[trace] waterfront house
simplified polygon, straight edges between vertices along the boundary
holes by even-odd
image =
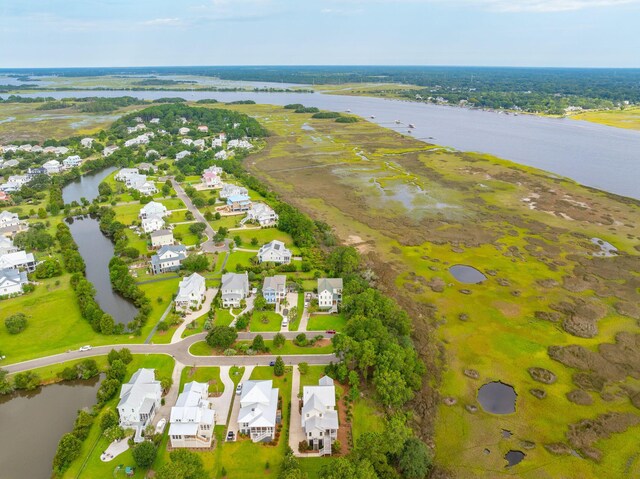
[[[157,253],[151,257],[151,268],[152,274],[159,274],[172,271],[176,271],[180,269],[181,263],[187,256],[187,251],[185,245],[165,245],[160,248]]]
[[[63,168],[65,169],[69,169],[80,166],[82,162],[81,156],[77,155],[71,155],[73,156],[69,156],[64,160],[63,161]]]
[[[258,252],[257,256],[260,263],[265,262],[271,262],[279,264],[289,264],[291,261],[292,255],[290,250],[285,247],[284,243],[278,240],[274,240],[262,246]]]
[[[157,167],[150,163],[142,163],[138,164],[138,168],[140,171],[144,171],[151,172],[153,173],[157,171]],[[155,152],[156,154],[158,153],[154,151],[156,150],[151,150],[144,156],[149,156],[147,155],[151,152]]]
[[[141,227],[145,233],[151,233],[158,230],[163,229],[165,225],[165,221],[161,216],[155,215],[151,215],[145,217],[141,222]]]
[[[160,229],[155,231],[150,234],[152,248],[159,248],[166,245],[174,245],[174,239],[172,231],[167,229]]]
[[[202,448],[211,447],[215,422],[215,413],[208,398],[208,383],[201,383],[193,381],[185,384],[183,392],[178,397],[175,405],[171,410],[170,419],[169,436],[172,448]]]
[[[87,148],[91,148],[94,140],[95,139],[88,137],[81,139],[80,143],[82,147]]]
[[[227,205],[228,209],[232,212],[239,212],[248,211],[251,207],[252,203],[250,199],[247,195],[232,195],[227,198]]]
[[[25,270],[30,273],[35,271],[37,264],[35,259],[33,253],[27,253],[23,250],[13,252],[4,254],[0,257],[0,269],[17,268],[21,270]]]
[[[138,443],[143,441],[142,433],[147,425],[151,423],[156,412],[160,405],[162,390],[160,382],[155,379],[155,371],[152,369],[139,369],[133,375],[130,381],[122,386],[120,394],[120,399],[117,409],[120,417],[119,422],[120,426],[127,430],[131,428],[135,430],[134,441]]]
[[[262,294],[268,304],[274,304],[278,303],[286,297],[286,287],[287,277],[284,275],[275,275],[273,276],[265,277],[263,283]]]
[[[243,273],[227,273],[222,276],[221,287],[221,295],[222,303],[224,308],[233,307],[240,307],[241,301],[247,297],[249,293],[249,287],[248,272]]]
[[[335,408],[336,402],[335,398],[336,396],[334,382],[329,376],[323,376],[319,381],[318,386],[304,386],[302,399],[303,403],[301,414],[301,425],[305,434],[305,438],[311,449],[320,451],[322,455],[331,454],[331,449],[332,443],[336,441],[339,425],[338,414]]]
[[[243,434],[249,435],[253,442],[268,442],[273,440],[275,436],[275,432],[278,421],[278,389],[272,387],[272,380],[264,380],[258,381],[250,380],[244,382],[240,399],[240,410],[238,416],[238,430]]]
[[[59,161],[55,160],[51,160],[46,162],[41,166],[48,172],[46,173],[50,175],[60,173],[61,169],[61,165]]]
[[[175,300],[175,306],[178,311],[186,311],[189,309],[198,309],[202,304],[204,300],[206,291],[205,280],[202,276],[197,273],[193,273],[193,274],[181,280],[179,284],[179,290]]]
[[[257,223],[261,226],[269,226],[275,224],[278,220],[278,216],[273,209],[264,203],[253,203],[251,207],[247,212],[246,221],[252,221]]]
[[[114,177],[115,180],[118,181],[126,182],[128,178],[135,175],[139,175],[139,171],[138,168],[123,168],[118,171]]]
[[[219,193],[219,198],[225,199],[231,196],[236,196],[241,195],[248,196],[248,192],[247,188],[233,184],[228,183],[224,183],[220,192]]]
[[[27,176],[30,182],[33,178],[34,178],[41,175],[47,175],[48,171],[43,167],[35,167],[33,168],[28,168],[27,172]]]
[[[139,214],[139,218],[142,219],[152,216],[164,217],[169,215],[167,208],[162,203],[151,201],[143,206],[140,210]]]
[[[318,299],[318,305],[320,309],[328,309],[337,310],[338,305],[342,302],[342,297],[343,282],[342,278],[319,278],[317,283]]]
[[[104,148],[102,153],[104,157],[107,157],[111,155],[116,151],[120,148],[119,147],[115,145],[111,145]]]
[[[14,296],[17,295],[22,294],[24,285],[28,283],[27,273],[16,268],[4,268],[0,270],[0,297]]]

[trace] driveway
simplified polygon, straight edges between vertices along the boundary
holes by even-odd
[[[308,327],[309,313],[308,309],[306,305],[306,300],[305,302],[305,306],[304,306],[300,322],[298,326],[298,331],[302,332],[306,332]],[[300,294],[304,294],[306,293],[302,293]]]
[[[224,386],[224,391],[221,396],[209,399],[216,414],[216,425],[226,425],[230,409],[235,393],[235,387],[230,375],[231,366],[220,366],[220,378]]]
[[[176,403],[180,388],[180,382],[182,371],[186,365],[176,360],[172,375],[172,385],[170,389],[164,397],[165,403],[160,406],[152,422],[154,426],[157,425],[161,418],[165,418],[169,423],[171,407]]]
[[[298,452],[298,444],[306,438],[301,424],[301,417],[299,409],[301,400],[298,396],[300,388],[300,373],[298,367],[294,365],[293,369],[292,380],[291,405],[290,410],[289,437],[289,446],[297,457],[302,455]]]
[[[293,307],[297,307],[298,293],[287,293],[286,296],[287,305],[285,306],[280,305],[280,310],[277,312],[285,319],[283,312],[285,309],[288,311]],[[280,332],[284,332],[288,331],[288,321],[286,326],[281,325]]]
[[[205,293],[205,300],[200,310],[189,312],[180,326],[176,330],[172,336],[171,343],[176,343],[180,341],[183,333],[188,325],[200,317],[209,312],[212,302],[218,291],[218,288],[208,288]]]
[[[238,434],[238,418],[240,407],[240,395],[235,394],[235,390],[233,393],[233,405],[230,416],[227,431],[227,435],[229,431],[233,431],[237,440]],[[243,383],[249,379],[254,368],[254,366],[246,366],[243,374],[239,384]]]

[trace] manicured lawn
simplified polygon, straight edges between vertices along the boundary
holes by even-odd
[[[279,240],[285,243],[286,247],[290,249],[293,255],[300,255],[300,249],[293,244],[293,241],[290,235],[275,228],[263,228],[261,229],[237,230],[229,232],[229,237],[233,239],[236,235],[241,237],[242,241],[243,241],[241,247],[246,248],[252,248],[259,249],[259,247],[273,240]],[[258,245],[254,247],[251,243],[252,238],[258,238]]]
[[[198,242],[197,236],[191,233],[189,229],[190,224],[181,224],[175,226],[173,230],[174,236],[176,239],[180,236],[182,239],[178,241],[187,246],[194,245]],[[204,242],[204,235],[203,240]]]
[[[216,325],[229,326],[234,319],[228,309],[218,308],[215,313],[215,317],[214,324]]]
[[[133,222],[138,221],[138,217],[140,210],[144,205],[137,202],[134,203],[112,207],[116,214],[117,220],[126,225],[131,225]]]
[[[149,250],[149,243],[146,236],[141,236],[137,233],[129,229],[124,229],[125,233],[129,240],[128,247],[134,247],[138,250],[141,255],[146,255]]]
[[[346,320],[343,314],[320,315],[316,314],[310,316],[308,324],[308,331],[319,331],[332,330],[341,331],[346,325]]]
[[[82,445],[80,457],[74,461],[62,477],[67,478],[84,478],[88,479],[113,477],[114,468],[121,463],[127,466],[135,466],[132,455],[131,448],[108,463],[102,462],[99,457],[108,446],[108,442],[103,436],[99,426],[100,418],[109,408],[114,408],[120,400],[116,395],[102,410],[94,422],[87,439]],[[156,378],[171,377],[175,361],[170,356],[162,355],[134,355],[133,360],[127,367],[127,376],[125,381],[129,380],[132,374],[139,368],[149,368],[156,369]],[[146,472],[136,467],[135,478],[145,478]],[[160,454],[154,465],[158,464]],[[124,474],[114,477],[125,477]],[[166,447],[161,444],[161,448]]]
[[[320,475],[319,474],[322,467],[335,460],[335,458],[331,457],[309,457],[307,458],[300,458],[299,462],[301,470],[306,473],[309,479],[319,479]]]
[[[196,221],[194,220],[187,220],[185,216],[188,211],[189,210],[182,210],[178,211],[173,211],[169,216],[165,217],[165,221],[168,223],[173,223],[189,221]]]
[[[228,272],[233,272],[237,271],[235,267],[239,264],[246,267],[251,265],[251,259],[256,257],[257,250],[256,248],[256,252],[234,251],[231,252],[225,268]]]
[[[241,215],[235,215],[233,216],[222,216],[219,220],[215,220],[208,222],[216,232],[221,226],[228,229],[237,227],[238,223],[242,220],[243,216]],[[230,236],[233,237],[236,233],[230,230]],[[215,210],[211,209],[212,212],[215,216]],[[203,212],[204,215],[204,209]]]
[[[62,372],[66,367],[73,367],[85,360],[74,360],[30,370],[39,376],[42,384],[44,385],[54,383],[59,381],[58,373]],[[87,358],[95,361],[99,370],[104,372],[108,366],[107,355],[103,356],[98,356]]]
[[[272,340],[265,340],[265,345],[269,350],[271,355],[284,355],[317,354],[329,354],[333,352],[333,347],[329,340],[320,341],[312,346],[301,347],[297,346],[290,340],[285,341],[285,344],[279,349],[273,347]],[[222,355],[221,351],[212,349],[205,341],[198,341],[191,346],[189,350],[192,355],[199,356]],[[237,341],[231,348],[236,349],[243,344],[251,344],[251,341]]]
[[[214,272],[216,273],[220,273],[222,268],[222,265],[227,255],[227,253],[220,253],[216,255],[216,259],[214,268]]]
[[[269,332],[280,331],[281,325],[283,319],[281,315],[271,311],[254,311],[250,323],[250,332]]]
[[[180,390],[181,392],[187,382],[195,381],[203,383],[208,382],[210,386],[208,391],[211,393],[219,392],[220,394],[224,392],[224,385],[220,378],[220,367],[201,367],[197,368],[185,367],[182,372],[180,383]]]
[[[183,209],[187,208],[186,207],[183,201],[179,198],[166,198],[159,201],[161,203],[169,210]]]

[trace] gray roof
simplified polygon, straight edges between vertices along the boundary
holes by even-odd
[[[318,293],[325,290],[328,290],[332,292],[336,289],[343,289],[343,282],[342,278],[318,278]]]
[[[221,288],[224,292],[224,290],[239,290],[248,291],[248,272],[242,273],[227,273],[222,276]]]
[[[286,287],[286,283],[287,279],[286,275],[277,275],[264,278],[263,287],[263,291],[268,290],[283,291]]]
[[[165,229],[161,229],[155,231],[150,234],[151,238],[155,238],[164,236],[169,235],[173,237],[173,234],[171,230]]]

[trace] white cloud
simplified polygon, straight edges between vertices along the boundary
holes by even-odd
[[[541,13],[574,11],[592,8],[611,8],[625,5],[640,4],[640,0],[330,0],[330,3],[373,4],[399,4],[403,3],[408,4],[418,4],[437,3],[449,6],[475,6],[492,11],[501,12],[537,12]]]

